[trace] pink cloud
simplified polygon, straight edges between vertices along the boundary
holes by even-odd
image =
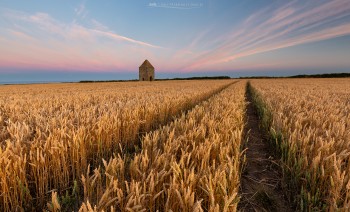
[[[162,47],[155,45],[140,41],[130,38],[123,36],[110,32],[103,31],[94,29],[90,30],[94,32],[95,32],[99,35],[100,35],[111,38],[121,41],[126,41],[131,43],[140,45],[153,48],[162,48]]]
[[[150,55],[153,50],[163,48],[159,46],[117,34],[108,30],[108,27],[102,27],[102,24],[96,21],[94,23],[99,25],[99,27],[91,28],[75,23],[63,23],[56,20],[46,13],[37,13],[33,15],[29,15],[21,12],[9,10],[3,16],[15,23],[13,28],[0,32],[0,67],[8,67],[34,69],[73,70],[93,71],[124,70],[136,70],[131,58],[135,55]],[[81,13],[76,11],[78,16]]]
[[[334,0],[324,2],[312,1],[303,2],[299,1],[278,2],[270,7],[263,8],[245,19],[240,25],[234,26],[226,33],[218,34],[215,30],[215,26],[209,27],[201,31],[185,46],[175,50],[163,47],[159,45],[115,33],[102,23],[90,18],[88,12],[83,4],[75,9],[75,20],[68,23],[61,22],[46,13],[27,14],[23,12],[8,10],[1,14],[0,16],[13,24],[0,32],[0,67],[9,66],[26,68],[97,71],[120,70],[136,71],[139,64],[134,61],[142,61],[147,58],[156,64],[158,70],[200,71],[205,70],[226,70],[242,63],[236,63],[238,59],[243,58],[261,53],[311,42],[329,39],[350,34],[350,24],[345,19],[350,13],[350,5],[348,0]],[[277,66],[267,62],[264,67]],[[254,63],[244,67],[257,67]],[[84,19],[84,24],[78,23]]]
[[[343,21],[333,22],[347,16],[350,12],[350,3],[346,0],[335,0],[320,4],[316,3],[304,5],[295,1],[290,2],[275,9],[264,9],[250,16],[238,27],[234,29],[232,33],[224,35],[219,39],[223,41],[209,52],[201,55],[195,58],[181,69],[185,70],[200,70],[206,67],[230,62],[240,58],[249,56],[260,53],[288,47],[305,43],[313,42],[350,34],[349,24]]]

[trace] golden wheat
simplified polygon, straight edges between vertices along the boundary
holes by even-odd
[[[63,196],[65,191],[69,192],[65,201],[69,201],[68,196],[77,195],[82,174],[87,176],[81,182],[91,186],[101,184],[101,177],[97,176],[90,178],[86,171],[91,167],[97,173],[95,168],[102,164],[101,158],[109,158],[116,154],[138,151],[139,137],[143,134],[169,121],[176,115],[191,108],[199,102],[207,98],[232,81],[192,81],[174,82],[162,82],[142,83],[138,82],[120,83],[66,84],[1,86],[0,89],[0,196],[0,211],[26,210],[34,210],[38,207],[44,207],[52,192],[52,200],[48,207],[55,211],[60,209],[57,198]],[[84,195],[96,195],[104,192],[101,187],[97,194],[91,194],[92,191],[84,190]],[[106,204],[104,198],[100,204]],[[115,187],[114,181],[109,186]]]
[[[241,164],[241,146],[244,124],[245,102],[245,83],[241,82],[231,86],[208,100],[197,106],[191,111],[158,130],[148,133],[143,137],[141,151],[133,156],[129,163],[123,154],[118,154],[107,161],[103,160],[103,166],[96,168],[92,173],[88,167],[86,174],[82,176],[84,191],[84,202],[79,211],[99,211],[103,210],[134,211],[236,211],[239,200],[238,192],[239,188]]]
[[[300,198],[298,204],[301,209],[311,211],[316,210],[339,211],[348,211],[350,207],[350,94],[350,79],[282,79],[280,80],[252,80],[252,86],[256,89],[272,112],[273,120],[272,126],[274,131],[282,133],[284,140],[280,145],[286,151],[282,152],[284,160],[286,164],[286,173],[292,176],[291,180],[297,184]]]

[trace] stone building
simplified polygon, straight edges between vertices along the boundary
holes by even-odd
[[[141,66],[139,68],[139,80],[142,81],[153,81],[155,78],[155,72],[154,68],[151,63],[147,60],[145,60]]]

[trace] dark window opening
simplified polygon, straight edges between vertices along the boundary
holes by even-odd
[[[152,81],[152,76],[150,76],[150,81]]]
[[[142,78],[142,81],[144,81],[144,78]]]

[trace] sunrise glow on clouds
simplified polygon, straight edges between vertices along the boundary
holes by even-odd
[[[245,57],[256,54],[306,43],[329,39],[350,34],[350,23],[349,19],[350,5],[349,1],[330,1],[324,4],[307,4],[308,2],[301,4],[294,1],[275,9],[264,9],[248,17],[240,26],[235,28],[232,32],[225,35],[225,38],[220,38],[220,40],[214,41],[220,43],[209,51],[201,55],[191,63],[186,69],[199,69],[207,66],[215,68],[209,65],[228,63],[242,57]],[[342,20],[345,16],[348,18]]]
[[[71,14],[68,18],[58,13],[50,14],[51,9],[35,8],[28,9],[16,8],[15,4],[0,4],[0,72],[43,70],[89,72],[135,72],[142,61],[147,58],[153,63],[160,72],[175,71],[181,73],[209,71],[213,72],[243,70],[292,69],[295,61],[289,62],[290,58],[298,57],[298,53],[292,51],[291,47],[316,42],[321,43],[330,39],[338,39],[343,42],[341,38],[350,35],[350,2],[346,0],[312,1],[266,1],[264,5],[250,6],[250,10],[235,14],[241,9],[242,1],[221,3],[209,0],[197,2],[194,8],[166,8],[167,3],[160,7],[151,7],[150,2],[145,1],[135,2],[135,11],[114,10],[97,13],[99,9],[98,5],[89,5],[89,0],[70,7],[56,9]],[[264,54],[272,54],[284,48],[285,59],[263,61]],[[319,55],[318,59],[332,61],[332,56],[337,57],[336,53],[327,55]],[[318,67],[315,61],[305,62],[302,63],[306,67]],[[343,68],[350,68],[350,61],[340,61]],[[142,13],[137,17],[130,19],[129,13],[133,14]],[[244,1],[245,5],[254,3],[254,1]],[[349,43],[344,43],[344,48],[349,47]],[[121,7],[119,2],[114,8]],[[320,53],[315,51],[316,56]],[[222,15],[217,11],[222,11]]]
[[[108,71],[118,69],[127,70],[131,68],[128,65],[133,62],[133,56],[139,54],[146,55],[154,49],[161,48],[155,45],[116,34],[108,30],[108,26],[101,29],[103,25],[94,20],[90,21],[92,26],[88,27],[74,22],[68,23],[64,23],[56,20],[48,14],[44,13],[27,14],[18,11],[8,10],[4,10],[2,14],[5,18],[9,18],[13,24],[13,28],[7,28],[2,31],[2,39],[0,40],[2,48],[0,63],[3,66],[23,68],[55,69],[58,70],[79,70],[90,71],[103,70]]]

